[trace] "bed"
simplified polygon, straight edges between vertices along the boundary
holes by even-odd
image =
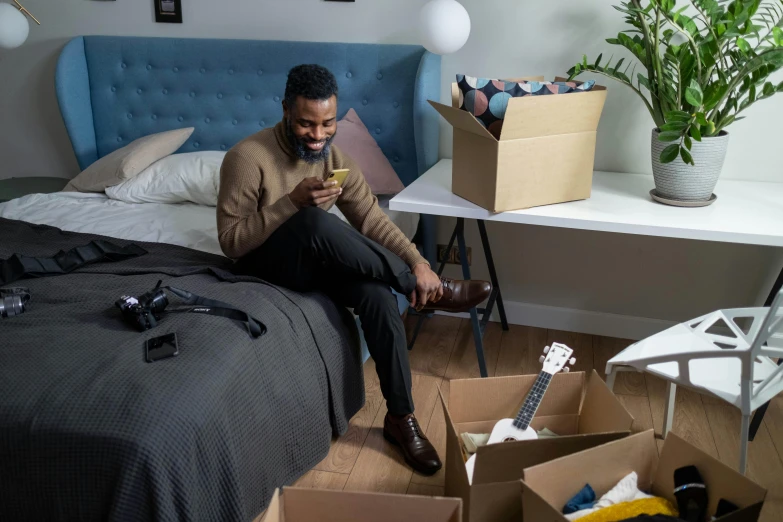
[[[230,261],[221,256],[216,237],[214,208],[190,204],[127,204],[99,194],[35,194],[0,205],[0,259],[18,253],[42,257],[96,240],[108,240],[119,246],[135,244],[146,250],[146,255],[114,263],[94,263],[67,275],[22,281],[34,294],[27,313],[0,322],[0,520],[250,520],[264,509],[275,487],[290,483],[326,456],[331,438],[344,432],[349,419],[363,404],[360,341],[354,317],[319,294],[299,294],[230,273]],[[106,37],[78,37],[67,44],[59,58],[55,82],[61,112],[81,169],[140,136],[191,125],[197,130],[178,152],[227,149],[247,135],[278,122],[286,72],[297,63],[321,63],[336,73],[341,90],[340,115],[355,108],[406,185],[436,162],[438,122],[425,100],[439,96],[440,59],[415,46],[221,40]],[[122,293],[146,291],[158,281],[230,303],[262,321],[269,331],[257,340],[226,318],[185,313],[167,315],[157,328],[143,333],[129,327],[113,304]],[[143,362],[143,340],[175,329],[183,347],[178,357],[153,364]],[[417,228],[426,245],[433,244],[430,217],[392,216],[410,237]]]

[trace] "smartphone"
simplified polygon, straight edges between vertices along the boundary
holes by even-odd
[[[146,352],[146,361],[150,363],[167,358],[177,356],[179,353],[176,333],[172,333],[149,339],[145,342]]]
[[[344,182],[350,171],[350,169],[339,169],[331,172],[329,178],[325,181],[336,181],[337,185],[333,188],[341,188]]]

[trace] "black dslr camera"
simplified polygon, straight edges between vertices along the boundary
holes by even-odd
[[[21,314],[25,311],[26,305],[31,296],[30,292],[27,288],[23,288],[12,288],[0,289],[0,317],[5,318],[13,317]]]
[[[160,288],[162,281],[159,281],[156,287],[150,291],[138,297],[128,296],[123,296],[114,303],[122,312],[125,319],[132,325],[142,331],[156,327],[162,313],[169,303],[168,299],[163,289]]]

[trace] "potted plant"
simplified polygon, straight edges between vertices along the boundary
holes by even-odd
[[[727,126],[743,118],[742,113],[753,104],[783,90],[783,82],[776,85],[768,80],[771,74],[783,66],[783,0],[691,0],[679,9],[675,0],[629,0],[614,8],[625,14],[625,20],[631,27],[606,42],[627,48],[641,64],[642,72],[636,73],[636,64],[628,63],[623,69],[624,58],[602,64],[602,54],[591,64],[586,56],[569,71],[569,80],[585,72],[605,75],[626,85],[639,95],[656,123],[652,133],[652,161],[657,195],[663,198],[693,202],[710,200],[722,167],[728,141]]]

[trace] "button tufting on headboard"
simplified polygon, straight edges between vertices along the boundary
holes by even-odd
[[[282,116],[281,102],[289,69],[301,63],[318,63],[330,69],[336,76],[340,90],[338,120],[351,108],[357,111],[404,182],[409,184],[423,169],[425,156],[431,166],[437,158],[438,114],[426,104],[426,98],[437,99],[440,94],[440,58],[427,54],[420,46],[327,43],[91,36],[76,39],[67,45],[58,64],[58,99],[80,163],[84,168],[93,161],[142,136],[191,125],[196,129],[179,152],[201,150],[227,150],[243,138],[277,123]],[[81,118],[81,126],[89,125],[93,143],[86,142],[73,125],[73,117]],[[89,86],[89,93],[78,92],[85,73]],[[417,143],[433,143],[427,152],[417,149]],[[83,100],[87,100],[87,109],[81,109]],[[72,107],[81,107],[78,115]]]

